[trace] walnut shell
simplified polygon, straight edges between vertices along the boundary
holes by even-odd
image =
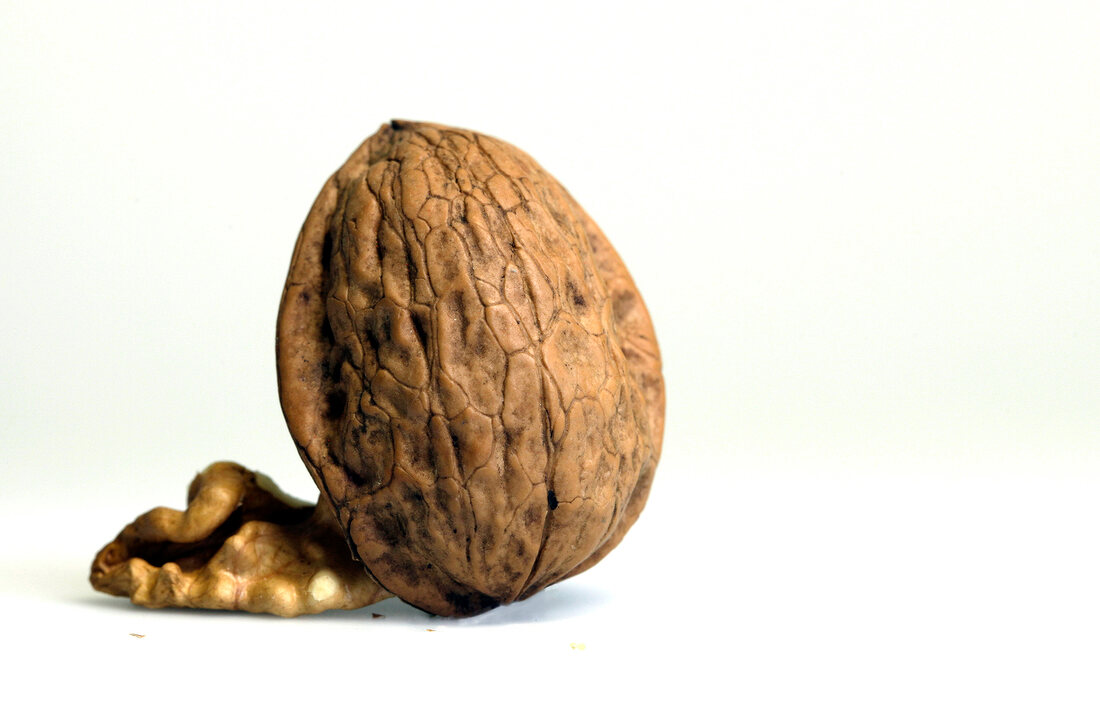
[[[594,565],[620,541],[645,504],[660,452],[664,418],[664,390],[657,343],[645,305],[624,265],[601,231],[561,185],[524,152],[490,136],[439,125],[394,120],[365,141],[325,184],[299,234],[280,308],[277,335],[278,379],[283,412],[302,458],[344,529],[353,555],[385,589],[419,608],[441,615],[471,615],[527,596]]]

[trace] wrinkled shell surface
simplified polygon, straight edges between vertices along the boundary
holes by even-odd
[[[354,555],[380,584],[413,605],[437,614],[468,615],[530,595],[601,560],[620,540],[644,507],[660,452],[665,407],[658,347],[645,305],[625,267],[601,231],[567,192],[529,156],[507,143],[473,132],[431,124],[394,121],[369,138],[325,185],[301,231],[289,272],[278,319],[277,360],[283,411],[300,453],[346,534]]]
[[[333,521],[328,504],[307,505],[286,496],[267,478],[228,461],[210,465],[191,482],[185,512],[160,506],[140,516],[97,554],[89,577],[94,589],[130,599],[136,604],[152,608],[185,607],[271,613],[285,617],[335,609],[356,609],[389,597],[349,555],[340,529]]]

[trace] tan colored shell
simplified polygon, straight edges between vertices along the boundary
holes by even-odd
[[[658,348],[645,306],[625,267],[598,227],[563,188],[528,155],[496,138],[440,125],[394,121],[366,140],[324,186],[303,226],[292,261],[278,319],[277,355],[281,402],[299,452],[344,529],[354,553],[381,585],[412,604],[436,614],[467,615],[531,595],[598,562],[620,541],[645,504],[660,452],[664,413],[664,392]]]
[[[190,485],[186,511],[160,507],[140,516],[97,554],[89,577],[94,588],[109,594],[128,597],[136,604],[152,608],[186,607],[272,613],[284,617],[330,610],[359,608],[389,597],[349,555],[340,528],[334,523],[328,505],[309,506],[286,496],[267,477],[226,461],[209,465]]]

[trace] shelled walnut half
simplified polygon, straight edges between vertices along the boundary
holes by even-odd
[[[341,531],[326,505],[310,505],[285,495],[269,478],[228,461],[212,464],[191,481],[186,511],[160,507],[141,515],[98,553],[92,566],[91,581],[96,590],[129,598],[136,604],[151,607],[187,607],[272,613],[285,616],[362,607],[389,597],[348,554]]]
[[[564,188],[525,153],[492,137],[440,125],[393,121],[366,140],[325,184],[299,235],[279,311],[276,348],[280,397],[290,432],[322,495],[318,512],[330,511],[353,560],[383,589],[424,610],[441,615],[471,615],[536,593],[597,563],[619,542],[644,507],[660,452],[664,419],[664,389],[656,338],[642,298],[610,242]]]

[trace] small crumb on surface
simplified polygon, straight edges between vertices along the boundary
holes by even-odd
[[[585,650],[587,646],[583,643],[571,642],[569,647],[573,650]]]
[[[371,614],[372,619],[376,619],[385,618],[384,614],[378,613],[371,613]]]
[[[436,630],[431,628],[427,628],[426,631],[429,632],[435,632]]]
[[[147,635],[135,633],[130,633],[129,632],[130,636],[140,639],[145,637]]]

